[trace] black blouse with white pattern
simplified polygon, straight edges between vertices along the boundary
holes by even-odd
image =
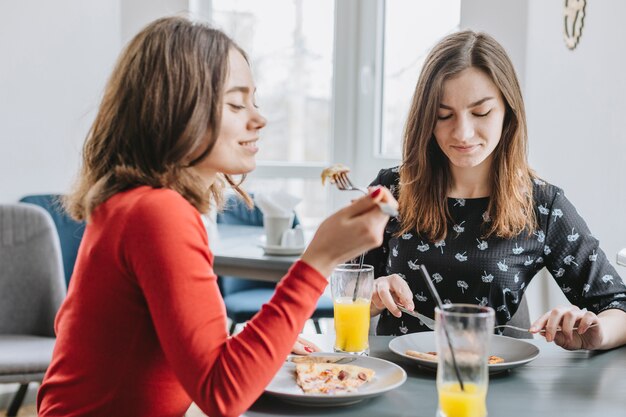
[[[516,311],[520,300],[529,283],[538,271],[546,267],[571,303],[597,313],[612,307],[626,311],[626,286],[600,248],[599,243],[560,188],[537,179],[534,182],[534,198],[539,227],[529,238],[527,231],[512,239],[493,237],[481,239],[484,221],[489,221],[487,214],[488,198],[466,199],[448,198],[449,210],[454,222],[449,225],[447,237],[437,243],[423,238],[415,232],[394,236],[399,227],[398,218],[390,219],[385,229],[383,245],[367,253],[364,262],[374,266],[376,277],[397,273],[406,280],[413,292],[416,309],[432,318],[434,303],[417,269],[419,264],[425,264],[444,302],[465,303],[487,305],[495,308],[497,324],[505,324]],[[407,315],[396,318],[386,310],[381,314],[376,334],[392,335],[429,330],[417,320]],[[385,185],[397,197],[399,178],[398,167],[381,171],[371,185]]]

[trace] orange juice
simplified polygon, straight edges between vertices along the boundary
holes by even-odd
[[[486,396],[487,392],[486,387],[479,386],[473,383],[464,382],[464,391],[461,390],[459,383],[447,383],[440,385],[438,389],[439,399],[439,408],[443,416],[448,417],[483,417],[487,416],[486,403]]]
[[[341,297],[334,300],[334,319],[336,335],[335,349],[346,352],[362,352],[368,349],[368,337],[370,317],[370,301],[362,298],[358,298],[354,301],[349,297]]]

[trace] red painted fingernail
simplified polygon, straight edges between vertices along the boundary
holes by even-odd
[[[304,350],[309,353],[313,352],[313,349],[312,348],[308,346],[304,346]]]
[[[381,192],[381,188],[378,188],[372,192],[371,195],[372,198],[376,198],[380,193]]]

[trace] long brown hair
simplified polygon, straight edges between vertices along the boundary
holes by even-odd
[[[201,212],[207,212],[212,200],[217,205],[221,204],[225,182],[229,183],[250,203],[249,198],[228,175],[223,175],[208,188],[191,167],[204,159],[211,151],[218,136],[221,119],[223,92],[228,72],[228,55],[233,48],[246,55],[225,33],[181,17],[169,17],[154,21],[133,38],[122,53],[107,84],[98,113],[84,144],[81,170],[73,191],[65,198],[64,205],[71,216],[78,220],[87,220],[95,208],[114,194],[141,185],[175,190]]]
[[[417,83],[404,132],[403,159],[400,171],[399,203],[401,214],[400,234],[415,229],[434,242],[446,238],[448,223],[451,219],[447,203],[447,194],[451,179],[448,159],[439,147],[433,134],[437,120],[437,113],[443,93],[443,83],[471,66],[483,71],[499,88],[505,104],[505,113],[501,139],[493,153],[492,171],[490,180],[492,190],[488,207],[489,222],[484,222],[485,237],[493,234],[503,238],[514,238],[526,228],[530,234],[536,227],[536,218],[533,205],[532,180],[534,174],[527,163],[527,133],[525,111],[521,91],[514,68],[504,48],[493,38],[487,34],[470,31],[462,31],[447,36],[436,45],[426,59]]]

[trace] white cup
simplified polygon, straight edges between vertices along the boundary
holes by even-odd
[[[281,238],[281,246],[288,248],[301,248],[305,246],[304,232],[302,228],[298,224],[295,228],[284,231]]]
[[[264,216],[264,228],[266,236],[266,246],[280,246],[283,235],[287,230],[290,230],[293,223],[294,218],[294,214],[287,216]]]

